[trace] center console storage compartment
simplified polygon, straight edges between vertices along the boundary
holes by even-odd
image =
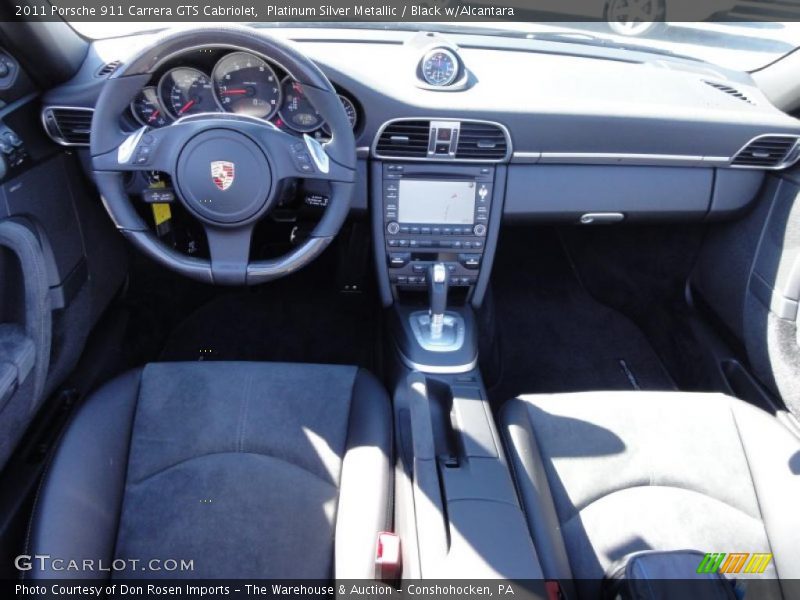
[[[429,375],[409,371],[396,388],[395,405],[401,472],[397,492],[397,527],[404,544],[404,577],[473,579],[490,578],[542,580],[542,572],[515,490],[497,431],[477,371],[460,375]],[[545,597],[544,590],[533,589],[533,593]]]

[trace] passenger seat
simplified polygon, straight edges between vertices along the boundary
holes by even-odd
[[[567,597],[598,597],[605,572],[615,563],[631,553],[649,550],[695,550],[705,553],[773,553],[764,577],[798,580],[800,570],[800,440],[773,416],[737,399],[718,394],[667,392],[591,392],[570,394],[521,396],[506,403],[501,412],[501,428],[521,501],[546,578],[567,581]],[[784,581],[773,587],[778,596],[790,597]]]

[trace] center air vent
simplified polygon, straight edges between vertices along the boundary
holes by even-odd
[[[381,133],[376,146],[376,155],[383,157],[408,158],[423,158],[427,156],[430,131],[430,120],[403,120],[389,123]]]
[[[461,123],[456,153],[456,159],[488,160],[501,160],[506,157],[508,150],[508,142],[504,130],[497,125],[489,123],[473,122],[466,121]]]
[[[797,136],[787,135],[764,135],[753,139],[741,150],[735,156],[732,161],[732,166],[770,169],[779,169],[793,164],[800,155],[800,149]]]
[[[66,145],[88,145],[90,140],[90,134],[93,110],[88,108],[68,107],[51,107],[44,110],[42,119],[45,129],[50,137],[59,144]]]
[[[752,100],[739,90],[730,86],[721,83],[704,80],[704,83],[729,95],[732,97],[751,104],[756,104]]]
[[[374,147],[374,155],[379,158],[390,158],[416,160],[445,161],[500,162],[508,159],[511,152],[510,141],[507,131],[502,125],[493,122],[435,118],[431,119],[402,119],[388,122],[381,128]]]

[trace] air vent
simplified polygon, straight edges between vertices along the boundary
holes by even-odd
[[[104,65],[100,67],[96,73],[96,77],[108,77],[123,63],[119,60],[115,60]]]
[[[494,124],[466,121],[461,123],[456,153],[456,159],[486,160],[502,160],[508,152],[508,141],[502,128]]]
[[[721,83],[704,80],[704,83],[725,93],[735,98],[753,105],[756,103],[753,101],[740,91],[737,89],[727,85]]]
[[[88,145],[90,140],[91,123],[93,115],[93,109],[73,107],[51,107],[45,109],[43,113],[43,121],[45,129],[52,139],[61,145]]]
[[[426,120],[403,120],[389,123],[381,133],[376,146],[376,155],[384,157],[409,158],[423,158],[427,156],[430,131],[430,122]]]
[[[786,167],[795,162],[800,154],[797,136],[781,135],[764,135],[753,139],[741,150],[734,156],[731,165],[741,167],[749,167],[769,169],[777,169]]]

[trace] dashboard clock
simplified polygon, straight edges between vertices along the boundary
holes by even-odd
[[[435,48],[426,53],[421,62],[421,74],[426,83],[433,86],[446,86],[452,84],[456,79],[460,70],[460,64],[458,59],[452,51],[444,48]]]

